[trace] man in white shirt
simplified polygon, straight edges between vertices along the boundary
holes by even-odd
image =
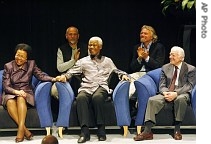
[[[78,143],[83,143],[90,140],[89,123],[89,113],[90,103],[92,103],[94,111],[95,118],[97,125],[98,129],[97,134],[99,141],[105,141],[106,139],[104,111],[104,103],[108,96],[109,91],[108,82],[109,77],[112,72],[116,73],[121,80],[129,80],[127,73],[116,68],[116,67],[111,59],[107,57],[101,55],[100,51],[101,51],[103,43],[101,37],[92,37],[89,41],[88,48],[90,55],[78,60],[75,65],[59,78],[60,81],[64,82],[69,79],[74,75],[83,74],[82,83],[81,81],[81,86],[78,91],[78,94],[76,98],[77,106],[77,112],[79,121],[81,128],[81,134],[78,140]]]

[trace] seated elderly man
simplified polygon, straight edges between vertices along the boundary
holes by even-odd
[[[81,134],[78,140],[78,143],[83,143],[90,140],[89,123],[89,114],[90,104],[92,104],[96,122],[98,128],[97,135],[99,141],[105,141],[106,139],[105,124],[104,109],[104,104],[108,96],[110,90],[108,86],[108,80],[112,72],[117,73],[121,80],[129,80],[127,73],[118,69],[110,58],[101,55],[101,51],[103,43],[101,37],[93,37],[89,39],[88,48],[90,55],[78,60],[73,67],[69,69],[66,73],[56,78],[63,82],[67,81],[69,79],[74,75],[83,75],[81,86],[78,90],[78,94],[76,98],[77,106],[77,112],[79,121],[81,128]]]
[[[158,95],[153,96],[149,98],[147,105],[145,116],[145,128],[143,132],[137,135],[134,139],[136,141],[149,140],[153,139],[153,134],[151,130],[152,126],[156,125],[156,120],[155,115],[159,113],[159,111],[163,108],[166,103],[173,103],[174,111],[174,125],[175,125],[173,138],[176,140],[180,140],[182,139],[182,135],[180,131],[180,127],[185,115],[186,110],[187,106],[190,102],[190,95],[196,83],[196,68],[193,66],[184,62],[184,60],[185,54],[183,49],[177,46],[175,46],[171,48],[170,55],[169,54],[170,63],[166,64],[162,66],[161,75],[159,86],[159,91]]]

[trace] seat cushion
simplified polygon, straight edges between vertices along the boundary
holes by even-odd
[[[11,118],[7,111],[7,110],[4,109],[2,105],[0,107],[0,129],[16,128],[17,128],[17,126],[13,120]],[[30,108],[29,110],[28,108],[27,114],[26,121],[25,123],[27,128],[40,128],[40,123],[36,108]]]

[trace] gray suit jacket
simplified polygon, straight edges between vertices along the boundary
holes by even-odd
[[[188,93],[190,94],[192,90],[196,83],[196,68],[193,66],[184,62],[183,61],[181,68],[178,81],[178,85],[175,89],[174,91],[177,92],[178,95],[186,93]],[[159,85],[159,91],[162,95],[163,92],[169,91],[169,87],[171,82],[172,76],[173,78],[174,65],[173,65],[169,63],[162,66],[161,74],[161,77]]]

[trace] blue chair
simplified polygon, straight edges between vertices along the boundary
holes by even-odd
[[[144,123],[145,113],[147,104],[149,97],[156,95],[156,94],[158,91],[159,84],[161,72],[161,68],[160,68],[153,70],[148,72],[148,73],[134,82],[138,95],[138,109],[137,116],[135,122],[136,127],[137,125],[137,132],[140,133],[141,129],[141,125],[145,124]],[[172,106],[169,106],[172,104],[170,104],[166,106],[156,115],[156,121],[157,121],[156,125],[163,126],[168,126],[173,124],[173,119]],[[194,116],[195,110],[196,98],[195,87],[192,92],[191,99],[191,105],[187,108],[185,117],[183,121],[183,125],[187,125],[192,126],[190,125],[195,125],[195,114]]]
[[[196,116],[196,84],[194,88],[192,91],[191,98],[191,102],[194,114],[195,114],[195,118]]]
[[[156,95],[156,94],[158,90],[159,80],[160,80],[161,68],[158,68],[158,69],[148,72],[147,74],[135,81],[134,82],[136,89],[136,90],[138,94],[138,110],[136,119],[135,124],[136,125],[142,125],[144,122],[145,112],[147,104],[149,97]]]
[[[115,88],[113,92],[113,98],[115,110],[117,122],[118,127],[119,126],[123,126],[124,132],[124,136],[127,136],[128,128],[129,125],[130,127],[131,120],[129,106],[129,90],[130,82],[126,81],[120,81]]]
[[[124,134],[125,136],[127,135],[128,127],[129,126],[131,121],[129,107],[129,99],[128,97],[130,82],[126,81],[121,81],[114,87],[114,91],[108,94],[111,95],[112,93],[112,97],[109,96],[105,103],[105,114],[104,112],[105,120],[105,124],[108,125],[114,125],[123,126],[124,130]],[[65,122],[67,125],[67,120],[69,113],[70,110],[69,125],[70,126],[79,126],[79,124],[77,118],[76,102],[73,90],[70,84],[68,83],[64,83],[56,82],[56,86],[59,92],[59,115],[64,115],[62,116],[57,116],[63,119],[60,120]],[[89,126],[91,127],[95,127],[96,123],[94,118],[94,114],[92,110],[92,109],[89,110],[90,114],[90,121]],[[114,77],[111,76],[109,80],[108,81],[109,84],[111,81],[110,79],[115,80],[116,76],[117,75],[113,75]],[[70,104],[64,106],[64,102],[67,103],[65,104],[70,103]],[[57,123],[58,125],[59,118],[57,119]],[[62,109],[63,106],[63,112],[61,111]],[[62,99],[60,99],[60,98],[64,98]]]
[[[114,125],[123,126],[125,130],[123,135],[127,135],[128,128],[127,128],[130,124],[131,121],[129,109],[129,101],[128,97],[129,89],[129,84],[131,84],[127,81],[120,81],[115,87],[113,92],[109,95],[113,94],[112,95],[111,97],[109,96],[105,103],[105,124],[109,126]],[[70,104],[65,106],[63,111],[66,111],[66,115],[65,122],[69,117],[69,122],[70,126],[79,126],[78,120],[77,118],[76,103],[73,90],[69,83],[63,83],[57,82],[56,85],[59,92],[59,105],[62,106],[65,102],[67,105],[67,98],[70,99]],[[91,108],[90,110],[90,121],[89,126],[91,127],[95,127],[96,125],[93,112]],[[60,98],[62,95],[66,97],[61,103]],[[69,111],[66,110],[70,110],[70,118],[69,116],[68,118],[69,112]],[[61,107],[59,110],[59,114],[61,112],[60,111]],[[58,123],[59,118],[56,122]]]
[[[71,108],[72,103],[74,99],[74,93],[69,83],[70,82],[61,83],[63,82],[57,82],[55,83],[58,91],[59,97],[59,110],[58,117],[56,122],[56,126],[60,128],[59,129],[58,133],[61,138],[63,137],[62,131],[63,129],[63,127],[69,127],[69,120]],[[52,96],[50,94],[51,84],[50,87],[48,87],[49,92],[48,90],[47,96],[46,94],[45,97],[36,97],[36,105],[37,109],[40,119],[41,123],[41,127],[45,127],[48,135],[50,134],[50,129],[53,125],[53,120],[51,108],[51,98]]]

